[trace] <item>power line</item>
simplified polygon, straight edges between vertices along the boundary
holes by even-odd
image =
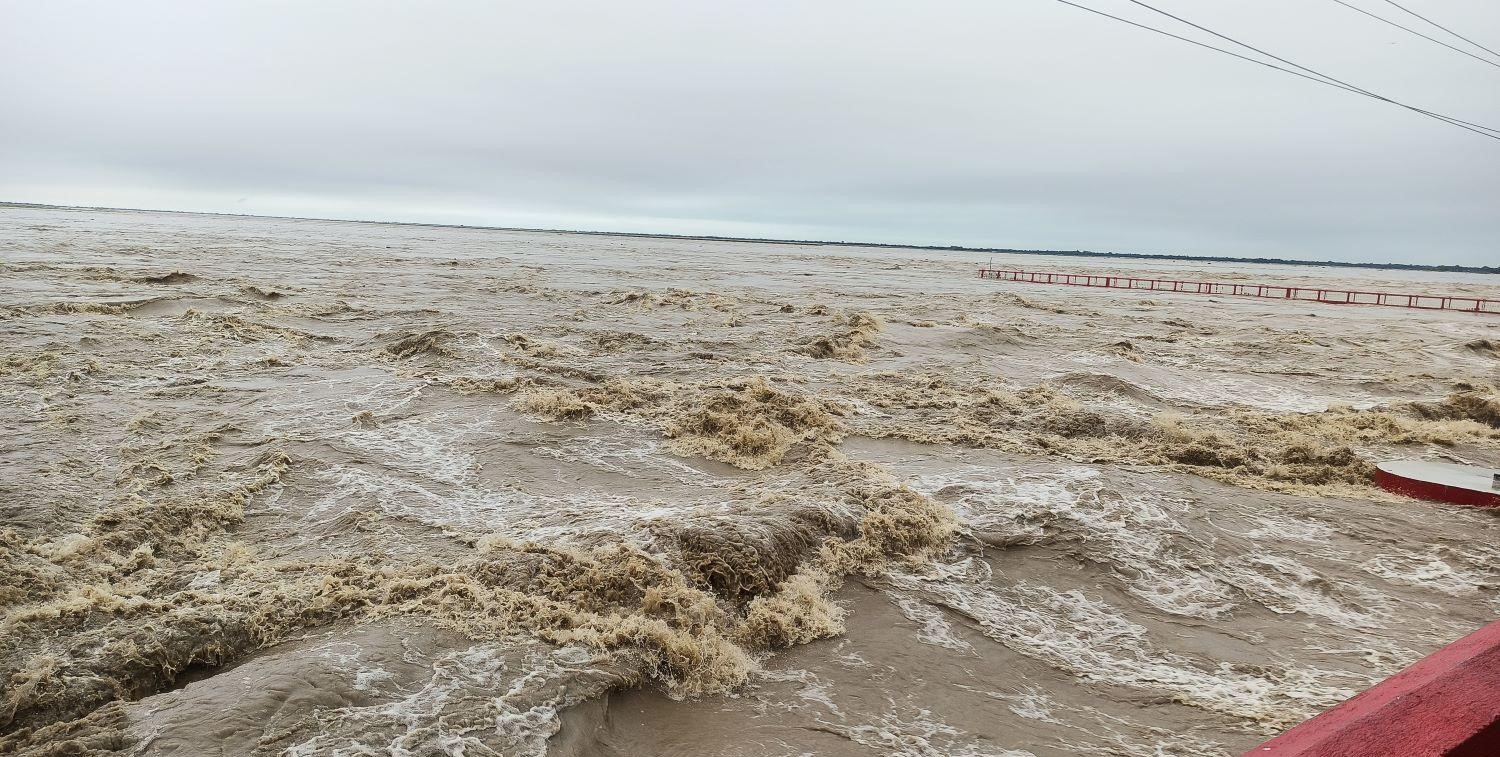
[[[1287,73],[1394,105],[1500,141],[1500,129],[1466,121],[1413,106],[1382,96],[1273,54],[1137,0],[1129,1],[1158,13],[1305,72],[1305,74],[1194,40],[1151,26],[1133,21],[1067,0],[1056,0],[1063,4],[1205,48]]]
[[[1407,105],[1374,93],[1337,78],[1312,69],[1190,21],[1186,19],[1155,7],[1140,0],[1127,0],[1130,2],[1255,52],[1299,69],[1340,87],[1363,95],[1453,123],[1460,124],[1500,135],[1500,130]]]
[[[1455,31],[1413,11],[1391,0],[1384,0],[1389,4],[1437,28],[1447,32],[1460,39],[1476,47],[1499,57],[1500,53],[1490,48],[1480,44],[1471,39],[1460,34]]]
[[[1332,0],[1333,2],[1369,17],[1428,40],[1454,51],[1500,69],[1500,63],[1488,59],[1474,54],[1403,25],[1395,22],[1356,6],[1342,0]]]
[[[1196,40],[1078,4],[1069,0],[1057,0],[1061,3],[1133,26],[1150,31],[1197,46],[1237,58],[1251,63],[1287,73],[1315,82],[1362,94],[1358,90],[1289,69]]]
[[[1259,65],[1321,84],[1390,103],[1482,135],[1500,140],[1500,130],[1465,121],[1394,101],[1331,78],[1296,64],[1290,64],[1316,75],[1311,75],[1211,45],[1155,27],[1137,22],[1067,0],[1056,0],[1063,4],[1117,21]],[[1283,62],[1290,62],[1212,31],[1204,30]],[[1195,24],[1179,19],[1197,28],[1204,29]]]

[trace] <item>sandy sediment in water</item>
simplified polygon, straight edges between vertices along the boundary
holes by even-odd
[[[21,283],[0,304],[9,351],[0,361],[7,475],[0,509],[0,751],[28,754],[204,752],[305,755],[367,753],[733,754],[748,740],[798,751],[858,754],[1230,754],[1387,674],[1500,610],[1493,517],[1397,499],[1369,486],[1373,463],[1389,455],[1500,462],[1500,398],[1491,323],[1478,316],[1053,289],[970,280],[970,261],[916,253],[108,212],[5,210],[7,276]],[[1365,283],[1368,287],[1495,293],[1480,279]],[[654,730],[607,717],[609,708],[637,708]],[[1328,273],[1268,268],[1242,272],[1271,278]],[[866,261],[893,257],[901,269],[882,273]],[[685,728],[701,735],[688,745],[664,735]]]

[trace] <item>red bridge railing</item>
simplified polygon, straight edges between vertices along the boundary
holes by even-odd
[[[1101,275],[1037,272],[979,267],[979,277],[1018,282],[1216,295],[1244,296],[1338,304],[1378,305],[1433,310],[1449,310],[1500,314],[1500,300],[1460,296],[1413,294],[1332,289],[1328,288],[1189,281]]]

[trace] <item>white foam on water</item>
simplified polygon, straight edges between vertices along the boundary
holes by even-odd
[[[506,378],[517,375],[516,368],[505,361],[514,356],[515,351],[507,340],[505,334],[493,333],[488,335],[472,334],[462,335],[450,342],[446,348],[456,353],[461,353],[462,362],[466,370],[465,376],[481,378]],[[576,349],[559,343],[558,348],[568,355],[578,354]],[[480,375],[468,370],[474,367],[489,368]],[[490,362],[480,359],[488,358]]]
[[[368,664],[361,656],[362,647],[352,642],[342,641],[328,643],[313,649],[321,658],[328,660],[340,669],[352,672],[352,683],[355,689],[367,693],[376,693],[381,691],[379,684],[395,679],[395,675],[386,669]]]
[[[1028,687],[1018,692],[1009,694],[997,692],[983,692],[986,696],[1006,702],[1011,712],[1023,718],[1054,724],[1065,725],[1064,721],[1057,719],[1053,713],[1059,709],[1073,711],[1073,706],[1065,706],[1044,690],[1036,687]]]
[[[885,412],[874,405],[861,399],[852,397],[843,397],[840,401],[848,405],[852,410],[856,417],[891,418],[892,414]]]
[[[1188,501],[1151,494],[1126,494],[1107,487],[1097,469],[1074,465],[1052,473],[1013,477],[985,477],[986,469],[919,477],[912,482],[913,488],[948,504],[966,527],[1015,544],[1075,544],[1089,560],[1109,563],[1125,580],[1128,592],[1166,613],[1206,619],[1217,617],[1233,609],[1234,588],[1213,573],[1213,544],[1203,544],[1191,536],[1181,518],[1191,505]]]
[[[1366,394],[1344,397],[1319,397],[1308,392],[1307,387],[1276,384],[1228,373],[1198,373],[1174,370],[1171,383],[1157,383],[1133,375],[1127,380],[1161,398],[1211,407],[1221,407],[1226,404],[1235,404],[1268,411],[1306,413],[1323,412],[1335,405],[1346,405],[1356,408],[1369,408],[1378,404],[1378,400]]]
[[[761,682],[796,683],[801,685],[796,694],[804,701],[822,706],[830,713],[843,717],[844,713],[832,699],[833,683],[805,669],[764,669],[754,673],[754,681]]]
[[[974,647],[960,637],[941,609],[918,599],[908,594],[888,590],[885,595],[907,619],[920,626],[916,636],[918,642],[978,656]]]
[[[1372,635],[1367,635],[1355,640],[1360,646],[1350,648],[1313,645],[1307,648],[1324,655],[1354,655],[1363,663],[1358,674],[1351,674],[1352,678],[1367,686],[1408,666],[1424,656],[1421,652],[1399,645],[1396,641]],[[1432,639],[1433,644],[1443,644],[1448,639]]]
[[[1111,411],[1117,414],[1131,417],[1144,422],[1152,420],[1161,413],[1158,409],[1149,405],[1144,405],[1131,399],[1113,395],[1100,398],[1088,398],[1085,404],[1090,410],[1101,411]]]
[[[1303,613],[1354,628],[1379,628],[1393,615],[1392,597],[1376,588],[1344,577],[1336,581],[1299,559],[1231,539],[1214,538],[1214,532],[1255,539],[1287,539],[1307,544],[1299,553],[1340,559],[1344,554],[1326,546],[1334,530],[1317,522],[1278,513],[1253,514],[1259,525],[1238,534],[1224,529],[1188,528],[1195,503],[1144,488],[1126,492],[1108,486],[1097,468],[1073,466],[1051,472],[1009,477],[985,468],[915,478],[912,487],[950,505],[965,526],[990,543],[1039,544],[1076,549],[1082,559],[1108,564],[1130,594],[1158,610],[1178,616],[1206,619],[1220,618],[1248,599],[1278,613]],[[1464,580],[1479,586],[1483,581],[1456,573],[1428,577],[1455,591]],[[1403,567],[1389,562],[1367,566],[1366,570],[1402,571]],[[1407,580],[1422,580],[1415,565],[1405,565]],[[1442,566],[1425,566],[1439,572]]]
[[[857,651],[845,651],[851,642],[845,637],[839,641],[830,657],[834,662],[846,668],[861,669],[867,669],[875,667]]]
[[[378,512],[432,526],[497,534],[519,540],[567,543],[592,535],[607,533],[619,535],[637,534],[654,521],[728,512],[731,506],[725,503],[694,503],[675,505],[598,492],[579,492],[565,496],[537,494],[502,485],[486,484],[441,488],[393,474],[336,464],[313,474],[328,485],[329,493],[313,504],[305,518],[322,521],[355,512]]]
[[[967,686],[959,686],[980,695],[1004,702],[1011,711],[1021,717],[1062,727],[1078,733],[1087,739],[1064,738],[1051,744],[1071,754],[1116,757],[1123,755],[1152,755],[1156,757],[1203,757],[1229,754],[1220,743],[1133,722],[1078,702],[1064,704],[1044,689],[1031,686],[1012,692],[989,691]],[[1056,718],[1055,712],[1065,713],[1065,719]]]
[[[1370,574],[1395,583],[1432,589],[1454,597],[1474,596],[1483,589],[1495,586],[1497,581],[1494,567],[1481,570],[1454,565],[1440,555],[1437,547],[1423,552],[1381,553],[1361,564],[1360,568]]]
[[[217,569],[197,574],[190,582],[186,588],[190,590],[203,591],[214,589],[220,585],[221,572]]]
[[[1326,543],[1335,533],[1334,529],[1322,523],[1315,521],[1277,513],[1262,513],[1252,516],[1260,525],[1239,534],[1252,539],[1284,539],[1314,543]]]
[[[717,480],[712,476],[681,461],[668,453],[660,442],[646,438],[627,439],[604,437],[582,437],[568,440],[559,444],[534,448],[534,452],[554,459],[585,464],[599,469],[633,478],[646,478],[653,474],[665,475],[681,483],[690,484],[701,484]]]
[[[830,731],[891,757],[1036,757],[1032,752],[1014,749],[1005,749],[981,743],[968,734],[950,725],[925,708],[896,712],[884,712],[864,722],[851,723],[821,719],[818,724]]]
[[[1162,729],[1149,729],[1149,735],[1138,736],[1116,729],[1107,729],[1102,733],[1089,733],[1100,741],[1082,743],[1070,740],[1060,740],[1054,745],[1069,754],[1081,757],[1119,757],[1123,755],[1143,755],[1151,757],[1231,757],[1231,753],[1219,742],[1200,738],[1184,733],[1175,733]]]
[[[1274,612],[1285,614],[1299,612],[1333,621],[1348,628],[1372,628],[1381,626],[1392,614],[1392,602],[1389,596],[1369,586],[1345,579],[1333,580],[1293,557],[1275,554],[1242,554],[1224,558],[1221,568],[1222,575],[1255,601]]]
[[[487,425],[485,420],[462,421],[462,417],[448,412],[385,423],[373,429],[351,429],[340,437],[339,445],[353,448],[391,468],[447,484],[459,484],[471,478],[477,470],[477,461],[474,455],[462,447],[463,442]]]
[[[506,663],[505,648],[489,642],[446,654],[433,661],[430,679],[397,699],[375,705],[346,707],[318,713],[318,734],[283,751],[284,757],[360,757],[377,754],[398,757],[505,755],[524,757],[546,755],[548,739],[560,729],[559,711],[598,693],[585,687],[570,688],[567,682],[578,667],[596,661],[594,654],[568,647],[550,652],[531,650],[513,672]]]
[[[378,417],[386,416],[417,400],[423,393],[425,384],[396,379],[384,374],[362,374],[294,381],[278,387],[274,404],[254,416],[258,429],[268,436],[291,439],[328,439],[330,429],[350,429],[354,415],[366,411]]]
[[[887,709],[869,713],[867,703],[858,700],[859,709],[853,712],[844,711],[834,702],[835,684],[801,668],[757,671],[753,680],[757,683],[796,683],[795,700],[786,700],[763,690],[751,692],[764,707],[810,715],[821,729],[844,737],[858,744],[878,750],[880,754],[907,757],[1035,757],[1030,752],[995,748],[944,722],[927,709],[902,705],[887,696]]]
[[[1083,353],[1073,353],[1066,358],[1072,363],[1093,367],[1102,367],[1111,365],[1117,363],[1124,362],[1124,359],[1117,356],[1097,353],[1081,352]]]
[[[988,567],[971,558],[938,564],[938,569],[925,573],[893,572],[888,579],[894,587],[923,597],[972,619],[987,636],[1018,653],[1043,662],[1087,681],[1130,687],[1163,695],[1184,704],[1272,725],[1286,725],[1351,696],[1355,690],[1326,684],[1326,671],[1292,668],[1279,670],[1268,667],[1252,672],[1243,672],[1223,663],[1211,666],[1155,646],[1145,628],[1130,621],[1108,603],[1080,593],[1022,581],[1002,588],[993,585]]]
[[[410,480],[402,476],[341,465],[335,465],[317,472],[315,476],[327,484],[330,492],[313,504],[305,517],[318,520],[335,518],[353,512],[374,510],[433,526],[490,530],[501,528],[513,522],[515,514],[534,508],[533,497],[517,490],[498,488],[489,490],[484,497],[435,490],[430,484]]]

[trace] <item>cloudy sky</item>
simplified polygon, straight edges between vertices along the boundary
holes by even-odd
[[[1500,264],[1500,143],[1403,110],[1175,42],[1048,0],[813,0],[648,0],[507,2],[0,0],[0,200],[304,216],[696,234],[1326,259]],[[1500,70],[1323,0],[1153,0],[1153,4],[1383,95],[1500,128]],[[1401,4],[1500,51],[1500,3],[1495,0],[1403,0]],[[1173,23],[1125,0],[1076,1],[1154,24]],[[1421,24],[1385,0],[1346,0],[1404,24]]]

